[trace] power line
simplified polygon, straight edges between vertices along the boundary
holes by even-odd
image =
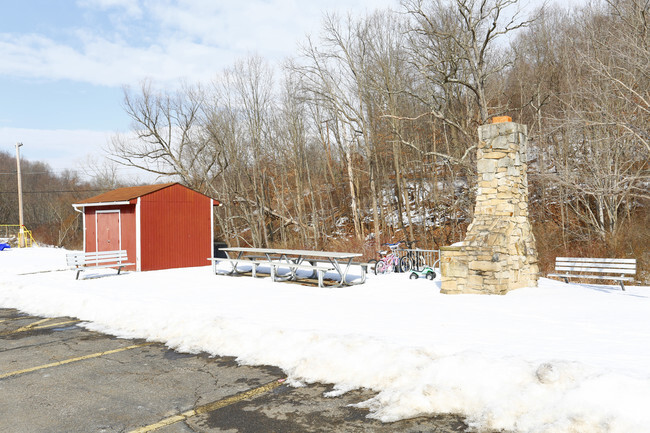
[[[32,172],[23,172],[20,174],[25,175],[47,174],[62,173],[67,171],[70,172],[78,172],[81,170],[77,168],[63,168],[59,169],[52,169],[48,171]],[[146,170],[133,167],[118,167],[114,170],[121,171],[128,170],[142,172],[142,171],[146,172]],[[11,172],[0,172],[0,175],[16,175],[18,171],[13,171]]]
[[[41,172],[24,172],[20,173],[23,175],[38,174],[50,174],[53,172],[51,171],[45,171]],[[0,175],[16,175],[17,173],[17,171],[12,171],[14,172],[4,172],[0,173]]]
[[[48,174],[52,176],[56,175],[56,172],[53,170],[49,171],[33,171],[30,173],[21,173],[23,176],[33,174]],[[0,173],[1,174],[2,174],[14,176],[19,172],[13,171],[5,173]],[[60,171],[63,172],[67,170],[68,169],[64,169]]]
[[[95,192],[99,192],[106,191],[106,189],[95,189],[91,190],[63,190],[41,191],[23,191],[23,194],[39,194],[60,193],[76,193]],[[0,191],[0,194],[14,194],[17,192],[13,191]]]

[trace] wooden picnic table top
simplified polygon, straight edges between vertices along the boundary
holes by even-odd
[[[221,248],[220,251],[247,253],[272,254],[289,255],[295,256],[322,257],[336,259],[347,259],[362,256],[362,253],[335,252],[308,250],[278,249],[270,248],[233,247],[228,247],[226,248]]]

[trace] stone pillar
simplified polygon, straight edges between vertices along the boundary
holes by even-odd
[[[479,139],[477,157],[478,188],[473,222],[469,226],[464,241],[441,249],[441,259],[442,293],[452,294],[463,293],[504,294],[513,289],[537,285],[539,272],[535,241],[528,218],[528,194],[526,153],[527,137],[527,126],[511,122],[509,118],[495,118],[496,123],[479,126]]]

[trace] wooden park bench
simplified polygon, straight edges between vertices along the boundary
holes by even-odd
[[[593,279],[618,281],[622,290],[625,290],[623,281],[632,281],[635,279],[631,275],[636,274],[636,259],[596,258],[581,258],[557,257],[555,263],[555,273],[546,275],[549,277],[554,277],[563,278],[566,284],[570,278]],[[586,273],[597,273],[600,275],[591,275]]]
[[[127,263],[128,259],[127,252],[124,250],[117,250],[115,251],[85,252],[78,252],[66,254],[67,265],[77,269],[76,278],[77,280],[80,273],[89,267],[98,268],[117,268],[118,272],[116,273],[119,275],[123,267],[135,264],[133,263]]]

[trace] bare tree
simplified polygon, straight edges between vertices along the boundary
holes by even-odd
[[[597,80],[595,84],[600,86],[595,93],[594,108],[603,115],[598,121],[591,121],[592,124],[606,124],[624,129],[629,138],[645,147],[646,151],[650,152],[650,0],[606,0],[604,10],[595,12],[602,16],[593,19],[593,23],[585,29],[592,48],[588,51],[580,51],[581,62]]]
[[[490,80],[499,80],[499,76],[512,61],[499,50],[498,43],[503,37],[530,24],[532,20],[522,19],[520,11],[512,9],[518,4],[517,0],[426,0],[404,0],[402,4],[414,20],[414,25],[412,35],[418,63],[422,72],[438,86],[446,84],[457,84],[470,92],[476,104],[480,124],[486,123],[496,108],[497,112],[501,111],[501,107],[492,107],[493,97],[489,93]],[[441,119],[462,130],[458,121],[445,115],[439,108],[442,104],[432,105],[432,113]],[[433,103],[441,95],[434,91],[430,95]]]
[[[132,136],[119,134],[113,137],[109,150],[115,161],[126,166],[135,167],[162,176],[177,178],[183,183],[201,191],[206,191],[207,186],[219,175],[224,166],[222,144],[218,136],[205,132],[203,114],[203,90],[199,87],[184,86],[181,90],[172,93],[154,91],[150,82],[146,81],[141,84],[139,93],[135,94],[129,88],[125,88],[123,107],[132,120]]]
[[[297,69],[302,75],[304,83],[311,95],[311,101],[324,107],[331,116],[328,120],[332,126],[329,130],[342,153],[346,162],[352,218],[357,239],[362,239],[364,235],[358,191],[356,184],[356,169],[353,157],[363,149],[366,160],[371,159],[372,152],[372,142],[370,138],[368,84],[364,69],[368,60],[367,55],[365,30],[362,23],[353,21],[350,16],[343,23],[337,15],[328,15],[324,21],[323,49],[317,48],[310,39],[303,49],[303,58],[305,62]],[[370,184],[375,240],[379,242],[379,219],[376,177],[374,166],[370,163]]]
[[[587,7],[574,17],[564,43],[565,56],[564,61],[566,86],[565,91],[557,96],[562,111],[549,121],[556,126],[554,137],[557,151],[554,170],[557,175],[555,180],[566,188],[570,194],[567,203],[584,226],[594,231],[603,242],[614,240],[622,223],[640,200],[650,198],[647,188],[650,177],[650,149],[648,145],[650,114],[648,108],[650,81],[650,52],[647,42],[647,21],[648,1],[644,5],[634,0],[627,0],[619,2]]]
[[[646,35],[647,25],[642,11],[649,7],[635,0],[626,0],[614,3],[597,3],[586,6],[572,13],[558,10],[547,10],[533,27],[519,37],[515,45],[519,60],[513,74],[518,78],[520,98],[530,100],[529,108],[521,111],[532,127],[536,157],[533,167],[539,172],[530,179],[542,189],[542,204],[537,220],[555,219],[562,230],[563,239],[596,240],[602,244],[614,244],[622,225],[648,197],[647,188],[649,177],[647,136],[650,117],[647,107],[650,63]]]
[[[395,193],[398,222],[403,232],[407,234],[409,240],[414,239],[413,223],[409,196],[403,178],[406,167],[405,161],[409,154],[402,150],[404,135],[402,125],[404,121],[402,117],[408,109],[407,96],[407,89],[413,77],[413,69],[407,61],[407,55],[404,36],[405,30],[405,22],[396,14],[389,11],[376,12],[367,18],[368,33],[370,36],[367,44],[370,60],[367,73],[373,90],[373,99],[375,107],[375,112],[385,120],[390,132],[389,140],[391,145],[393,170],[395,174]],[[404,225],[404,213],[407,219],[408,229]],[[380,164],[377,160],[373,158],[373,164]],[[381,187],[385,187],[385,183],[380,183]]]

